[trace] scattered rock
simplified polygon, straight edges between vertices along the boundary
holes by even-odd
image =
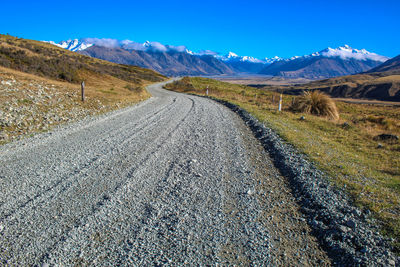
[[[349,228],[356,229],[354,228],[358,225],[357,224],[355,221],[351,220],[350,220],[346,222],[346,226],[351,227]]]
[[[301,116],[299,119],[300,121],[304,121],[305,120],[305,116]]]
[[[8,140],[8,136],[9,138],[8,134],[3,131],[0,131],[0,141],[4,141]]]
[[[345,122],[341,125],[343,129],[350,129],[351,127],[351,125],[347,122]]]
[[[382,134],[375,136],[373,139],[376,141],[392,141],[396,142],[400,139],[399,138],[397,135],[389,134]]]
[[[352,230],[348,227],[343,225],[339,225],[337,228],[337,230],[339,230],[341,232],[346,233],[351,231]]]

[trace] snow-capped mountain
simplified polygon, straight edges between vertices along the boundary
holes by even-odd
[[[239,56],[235,53],[234,52],[230,52],[226,55],[215,55],[215,57],[223,61],[228,62],[239,61],[243,62],[260,63],[267,63],[264,61],[253,57],[247,56]]]
[[[291,58],[277,61],[267,66],[259,72],[260,74],[264,74],[276,76],[280,76],[294,78],[299,78],[320,79],[333,77],[353,74],[367,71],[379,65],[390,58],[383,56],[368,51],[364,49],[354,49],[347,45],[344,45],[334,49],[329,47],[318,52],[303,56],[295,56]]]
[[[53,41],[43,41],[57,46],[58,46],[62,48],[70,50],[75,52],[84,50],[94,45],[95,44],[88,43],[81,40],[75,39],[72,40],[62,41],[58,43],[56,43]]]
[[[197,53],[192,51],[188,49],[184,46],[180,46],[164,45],[158,42],[153,42],[147,41],[143,43],[140,43],[128,40],[105,39],[93,38],[84,38],[82,39],[73,39],[56,43],[53,41],[44,41],[52,44],[75,52],[84,50],[95,45],[110,48],[122,48],[128,50],[151,51],[164,52],[168,52],[172,51],[177,52],[183,52],[195,56],[212,55],[216,58],[222,61],[227,62],[232,62],[237,61],[254,63],[269,64],[282,59],[278,57],[271,58],[259,59],[249,56],[240,56],[230,51],[227,55],[221,55],[217,53],[206,50],[204,50],[209,52],[205,54],[204,51]]]
[[[284,60],[283,58],[276,56],[275,57],[269,58],[265,58],[264,60],[267,64],[271,64],[278,61]]]
[[[302,56],[294,56],[288,59],[283,59],[286,61],[294,60],[296,59],[303,58],[318,57],[322,57],[331,58],[338,57],[344,60],[350,59],[363,60],[370,60],[382,62],[388,61],[389,57],[384,56],[374,53],[370,52],[365,49],[354,49],[348,45],[344,45],[337,48],[331,48],[329,47],[325,49],[318,52],[315,52],[311,54]]]
[[[229,52],[228,54],[224,55],[218,55],[220,54],[215,55],[215,57],[225,62],[247,62],[259,64],[271,64],[277,61],[279,61],[284,60],[284,59],[277,56],[270,58],[259,59],[254,57],[248,56],[240,56],[233,52]]]
[[[53,41],[43,41],[72,51],[82,51],[86,49],[95,45],[102,47],[111,48],[120,48],[128,50],[150,51],[161,52],[168,52],[172,51],[179,52],[185,52],[194,55],[195,53],[189,50],[184,46],[180,46],[166,45],[156,42],[147,41],[143,43],[139,43],[134,41],[128,40],[122,40],[103,38],[84,38],[80,39],[76,39],[64,41],[57,43]]]

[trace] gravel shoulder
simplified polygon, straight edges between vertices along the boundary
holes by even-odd
[[[380,233],[380,229],[368,210],[361,210],[353,205],[352,200],[344,191],[337,188],[330,183],[328,176],[316,168],[312,162],[303,154],[299,153],[296,148],[285,142],[273,131],[260,122],[245,110],[231,103],[221,100],[213,99],[226,106],[239,115],[252,131],[254,136],[259,140],[272,160],[274,166],[285,176],[293,195],[301,207],[303,213],[312,229],[312,233],[316,236],[324,249],[332,260],[334,266],[396,266],[400,264],[400,258],[392,252],[391,240],[383,237]]]
[[[148,87],[153,97],[141,104],[58,128],[54,131],[8,144],[0,147],[0,256],[2,265],[39,265],[45,263],[61,265],[89,264],[102,266],[111,264],[134,265],[179,265],[183,264],[204,265],[330,265],[331,262],[314,237],[293,196],[288,185],[262,147],[239,117],[233,112],[212,100],[165,91],[157,84]]]

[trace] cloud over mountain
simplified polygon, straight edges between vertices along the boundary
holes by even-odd
[[[110,48],[121,48],[129,50],[149,51],[156,52],[167,52],[171,51],[180,52],[186,52],[186,46],[180,45],[182,46],[165,45],[159,42],[153,42],[147,41],[144,43],[139,43],[134,41],[128,40],[120,40],[108,38],[84,38],[79,41],[84,43],[88,43],[99,46]]]

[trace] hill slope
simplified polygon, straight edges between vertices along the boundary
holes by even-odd
[[[384,72],[360,74],[333,78],[317,81],[302,85],[298,85],[289,90],[285,89],[285,93],[292,94],[300,94],[304,90],[318,90],[323,91],[334,97],[341,98],[352,98],[387,101],[400,101],[400,71],[398,74],[388,71],[389,72]]]
[[[13,36],[0,35],[0,66],[1,66],[53,79],[76,83],[84,79],[86,75],[96,74],[109,75],[129,82],[140,83],[162,81],[165,77],[153,71],[133,66],[127,66],[115,64],[81,55],[53,45],[42,42],[12,37]]]
[[[399,55],[395,57],[374,68],[367,72],[375,72],[392,71],[396,71],[400,72],[400,55]]]

